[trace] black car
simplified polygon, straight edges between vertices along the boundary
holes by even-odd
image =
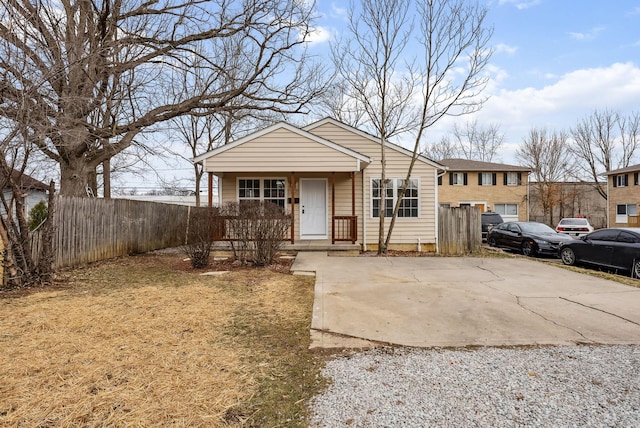
[[[488,238],[488,242],[490,246],[503,248],[520,251],[527,256],[547,255],[558,256],[559,243],[572,241],[575,239],[559,233],[545,224],[534,222],[506,222],[494,227],[489,233]]]
[[[481,215],[481,220],[482,242],[487,241],[488,233],[491,229],[499,224],[503,223],[503,219],[500,214],[493,212],[482,212]]]
[[[582,264],[590,265],[612,270],[630,272],[633,277],[640,278],[640,228],[610,228],[608,229],[600,229],[577,239],[562,244],[559,250],[559,255],[563,263],[567,265]]]

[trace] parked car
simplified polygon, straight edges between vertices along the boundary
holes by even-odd
[[[491,229],[488,236],[488,242],[490,246],[520,251],[526,256],[549,255],[558,256],[559,243],[571,241],[575,239],[559,233],[545,224],[534,222],[505,222]]]
[[[562,218],[556,228],[557,232],[566,234],[574,237],[578,237],[583,236],[594,231],[593,227],[586,218]]]
[[[483,242],[487,240],[487,237],[490,230],[497,225],[503,223],[503,219],[500,214],[493,212],[484,212],[481,214],[482,232],[482,240]]]
[[[560,246],[559,253],[562,262],[567,265],[582,264],[618,271],[630,272],[633,277],[640,278],[640,228],[611,228],[607,229],[600,229],[580,238],[565,242]]]

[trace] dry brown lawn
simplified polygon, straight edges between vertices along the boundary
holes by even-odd
[[[30,293],[3,293],[0,306],[0,426],[68,426],[305,426],[305,401],[324,385],[319,375],[320,358],[308,352],[310,319],[313,297],[313,279],[261,269],[239,269],[221,276],[202,276],[182,261],[182,256],[146,255],[119,259],[61,273],[55,287]]]

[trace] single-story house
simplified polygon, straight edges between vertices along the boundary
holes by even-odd
[[[212,184],[214,175],[218,177],[218,190],[221,203],[228,201],[257,200],[274,202],[291,214],[290,243],[301,246],[330,246],[345,242],[358,245],[363,251],[377,249],[380,209],[384,206],[386,216],[390,216],[402,182],[411,161],[411,151],[394,144],[386,143],[386,176],[388,180],[387,195],[383,204],[380,191],[381,161],[381,144],[379,138],[330,118],[326,118],[302,128],[281,122],[248,135],[233,142],[196,157],[193,162],[202,162],[208,177],[209,196],[213,194]],[[443,166],[420,155],[415,164],[410,183],[400,209],[390,243],[390,249],[437,251],[437,184],[438,175],[445,172]]]
[[[447,207],[474,206],[479,208],[481,212],[492,211],[499,213],[505,221],[529,221],[529,185],[528,181],[531,168],[521,166],[488,162],[453,158],[440,160],[439,163],[447,167],[447,173],[439,179],[439,197],[440,205]]]
[[[608,227],[640,227],[640,168],[640,164],[636,164],[628,167],[615,170],[606,173],[607,178]]]
[[[12,170],[11,176],[13,180],[17,181],[22,192],[20,196],[24,205],[25,213],[28,214],[31,209],[39,202],[43,200],[46,201],[49,188],[49,186],[42,182],[24,173],[21,174],[18,170]],[[4,197],[8,201],[12,198],[12,190],[8,182],[8,177],[2,176],[0,179],[0,183],[2,186],[2,190]],[[0,207],[3,215],[5,214],[4,207]]]

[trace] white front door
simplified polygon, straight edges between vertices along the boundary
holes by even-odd
[[[300,234],[301,239],[327,239],[327,179],[300,179]]]

